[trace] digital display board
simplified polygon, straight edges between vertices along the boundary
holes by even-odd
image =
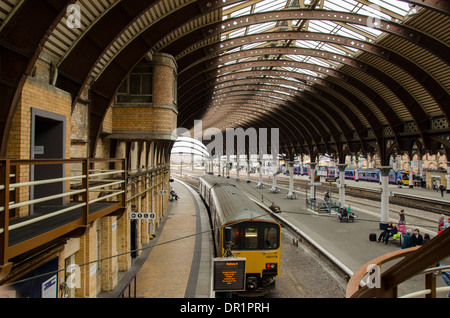
[[[241,291],[245,290],[246,259],[242,258],[229,257],[227,258],[213,258],[213,275],[214,291]]]

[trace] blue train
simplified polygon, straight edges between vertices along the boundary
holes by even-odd
[[[369,169],[365,170],[358,170],[358,181],[379,182],[380,180],[380,171],[375,169]],[[396,172],[392,171],[389,174],[389,183],[394,184],[398,184],[400,179],[400,184],[405,185],[405,186],[409,185],[409,171],[400,171]],[[339,171],[336,167],[317,166],[317,175],[321,176],[332,177],[339,177]],[[308,165],[302,167],[298,165],[294,165],[294,174],[305,175],[309,175],[310,170]],[[356,180],[356,176],[355,169],[345,169],[345,179]],[[282,172],[281,166],[278,171]]]
[[[399,184],[399,180],[401,185],[409,185],[409,171],[390,171],[388,179],[390,184]],[[366,170],[358,170],[358,181],[380,182],[380,171],[375,169],[370,169]],[[345,179],[349,179],[356,180],[356,174],[354,169],[345,169]],[[335,168],[330,167],[328,170],[328,177],[339,177],[339,170]]]

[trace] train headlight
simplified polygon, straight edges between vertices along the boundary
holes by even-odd
[[[266,263],[265,269],[266,268],[268,270],[273,270],[277,269],[277,263]]]

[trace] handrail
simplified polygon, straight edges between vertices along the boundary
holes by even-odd
[[[80,203],[80,204],[63,209],[57,211],[52,213],[46,214],[42,216],[26,221],[13,225],[9,225],[9,231],[11,231],[25,226],[36,222],[62,214],[73,210],[86,205],[86,203]]]
[[[10,184],[10,188],[15,188],[29,186],[34,185],[38,185],[47,184],[65,181],[69,181],[78,179],[82,179],[86,177],[86,175],[79,175],[81,176],[76,176],[60,178],[47,179],[43,180],[34,181],[19,183]]]
[[[66,213],[81,208],[81,217],[68,227],[62,225],[60,230],[40,236],[52,239],[58,235],[63,235],[63,231],[74,230],[81,225],[84,229],[90,222],[113,210],[109,208],[126,207],[127,176],[126,159],[111,158],[89,159],[72,158],[68,159],[0,159],[0,273],[3,265],[7,263],[8,259],[25,251],[23,243],[10,246],[9,237],[9,232],[22,228],[28,225]],[[31,181],[18,178],[21,174],[16,173],[20,167],[29,167],[43,165],[50,165],[69,166],[73,164],[82,164],[82,170],[81,174],[76,173],[70,176]],[[56,199],[61,199],[61,204],[45,215],[35,215],[31,218],[26,220],[19,217],[14,220],[14,224],[10,224],[10,217],[17,217],[13,214],[18,212],[20,208],[24,208]],[[44,186],[53,183],[59,183],[63,185],[60,190],[53,191],[40,198],[31,198],[25,201],[20,201],[20,197],[29,192],[33,186]],[[89,205],[101,201],[107,200],[114,197],[118,198],[114,202],[114,207],[110,206],[107,210],[103,209],[101,213],[89,215]],[[80,182],[76,180],[81,180],[80,186],[68,191],[69,186]],[[120,163],[112,170],[108,163]],[[68,201],[67,197],[73,198],[73,204],[67,205]],[[95,191],[99,197],[93,197],[88,194]],[[103,196],[98,193],[111,192]],[[20,210],[21,215],[28,210]],[[116,185],[120,189],[112,189]],[[106,177],[120,174],[111,178]],[[33,246],[39,243],[33,242]],[[75,171],[70,169],[71,174]],[[16,177],[17,179],[10,179]]]
[[[347,286],[346,297],[358,298],[365,297],[397,297],[397,289],[400,284],[419,274],[423,274],[430,275],[430,268],[446,257],[450,255],[450,249],[447,248],[450,246],[450,229],[447,229],[432,239],[422,246],[414,247],[386,254],[368,262],[354,273]],[[381,285],[376,287],[366,285],[360,288],[360,283],[367,272],[368,266],[372,264],[379,265],[403,256],[403,259],[385,271],[378,278]],[[432,280],[426,279],[426,289],[432,289],[430,297],[435,297],[436,287],[430,288],[427,285],[433,286]]]

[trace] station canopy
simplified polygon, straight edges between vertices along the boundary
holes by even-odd
[[[21,76],[30,74],[37,57],[44,56],[52,62],[58,75],[54,85],[72,94],[75,104],[86,88],[90,89],[90,138],[98,138],[102,121],[120,84],[138,62],[157,52],[170,54],[175,58],[178,68],[178,126],[191,129],[195,120],[202,120],[203,128],[280,128],[281,152],[292,154],[306,153],[312,155],[324,154],[377,153],[385,160],[393,152],[447,152],[450,148],[449,134],[450,38],[450,2],[430,0],[249,0],[163,0],[159,1],[127,0],[30,1],[0,0],[0,42],[2,51],[1,112],[3,138],[7,133],[10,115],[23,82]],[[66,10],[69,4],[79,5],[82,19],[80,28],[70,27]]]

